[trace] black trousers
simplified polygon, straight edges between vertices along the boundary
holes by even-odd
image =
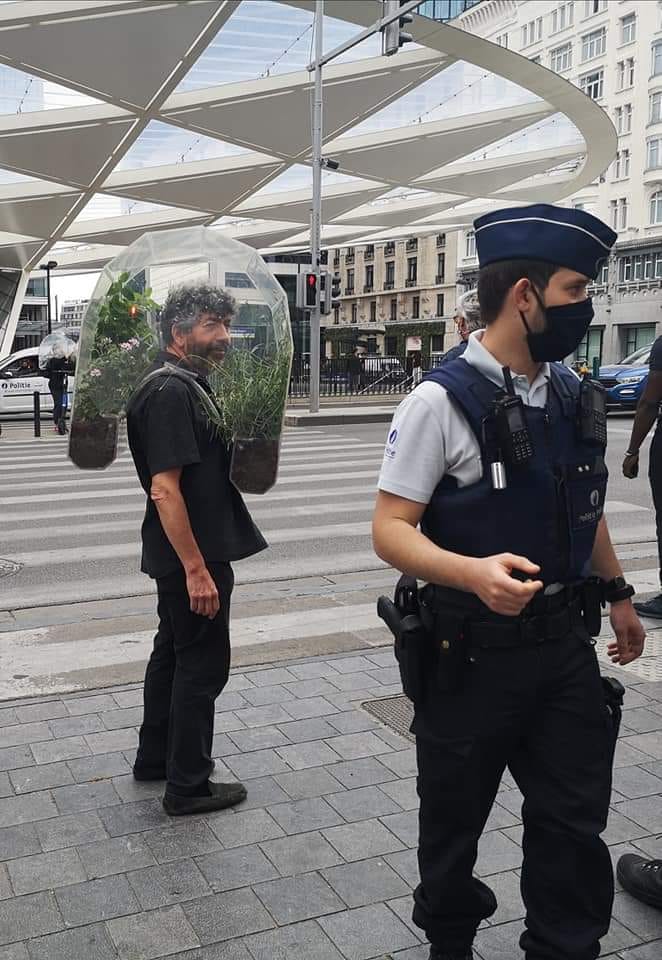
[[[662,586],[662,430],[658,424],[652,440],[649,456],[649,478],[656,518],[656,529],[659,561],[660,581]]]
[[[207,792],[207,783],[211,769],[215,701],[227,682],[230,666],[229,614],[234,577],[229,563],[209,563],[208,568],[216,584],[220,599],[220,611],[213,620],[192,613],[183,571],[157,580],[159,626],[146,672],[144,688],[144,718],[140,733],[136,765],[142,769],[167,772],[167,792],[180,795],[202,795]]]
[[[613,897],[613,876],[609,853],[600,836],[606,825],[611,787],[614,735],[604,698],[595,651],[581,627],[566,638],[534,647],[479,651],[475,664],[470,662],[461,692],[431,696],[416,711],[412,730],[417,734],[419,813],[419,865],[421,881],[414,895],[414,922],[424,930],[429,940],[443,950],[462,952],[470,947],[479,923],[496,911],[496,900],[489,886],[472,875],[479,841],[507,766],[523,794],[523,861],[521,888],[526,911],[526,928],[520,942],[528,960],[594,960],[600,953],[599,939],[608,931]]]
[[[63,401],[64,397],[64,387],[59,387],[51,386],[50,389],[53,401],[53,422],[57,425],[62,418],[64,413]]]

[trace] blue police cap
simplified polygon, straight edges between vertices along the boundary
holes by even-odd
[[[598,218],[582,210],[559,207],[547,204],[536,204],[527,206],[493,211],[474,220],[477,253],[480,267],[496,262],[517,259],[543,261],[573,270],[595,280],[617,237],[616,233]]]

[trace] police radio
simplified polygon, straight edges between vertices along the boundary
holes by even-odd
[[[588,378],[584,378],[580,386],[578,419],[579,433],[581,440],[591,443],[596,443],[603,446],[607,446],[607,425],[606,392],[600,384]]]
[[[522,398],[515,395],[511,374],[508,367],[504,367],[503,372],[506,391],[501,391],[496,397],[490,422],[485,425],[485,435],[491,442],[492,454],[490,458],[492,485],[496,491],[507,487],[505,465],[518,466],[526,464],[534,455],[533,444],[526,422]]]

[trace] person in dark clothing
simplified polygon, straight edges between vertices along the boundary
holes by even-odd
[[[67,376],[70,369],[70,362],[63,356],[61,357],[53,357],[47,361],[45,373],[48,378],[49,390],[53,399],[53,416],[54,430],[63,435],[67,430],[64,415],[65,411],[64,400],[67,384]]]
[[[362,388],[363,372],[363,363],[358,349],[354,349],[347,363],[349,376],[350,392],[357,392]]]
[[[458,301],[454,320],[460,339],[460,343],[449,349],[444,356],[442,362],[453,360],[464,354],[470,334],[476,330],[484,328],[484,324],[481,319],[480,308],[477,296],[477,291],[473,289],[462,294]]]
[[[210,781],[215,701],[227,682],[230,664],[229,611],[234,578],[230,562],[253,555],[267,546],[230,479],[230,451],[211,427],[198,392],[200,388],[215,402],[207,377],[210,363],[221,363],[230,342],[230,326],[236,303],[224,290],[208,285],[173,288],[164,306],[160,320],[165,349],[158,354],[148,374],[171,364],[177,371],[147,378],[135,391],[127,411],[128,440],[137,472],[148,499],[142,530],[142,570],[157,581],[159,625],[144,680],[144,715],[133,773],[137,780],[167,779],[163,805],[168,814],[179,815],[216,810],[239,803],[247,796],[243,784]]]

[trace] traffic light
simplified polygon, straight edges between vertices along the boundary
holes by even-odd
[[[404,32],[401,28],[413,22],[413,15],[408,13],[401,16],[389,24],[382,28],[382,55],[389,56],[395,54],[406,43],[414,41],[410,33]],[[396,13],[406,0],[383,0],[383,6],[384,16]]]
[[[317,277],[315,273],[309,272],[297,274],[296,302],[296,306],[301,309],[312,309],[316,306],[317,290]]]
[[[339,302],[341,294],[341,274],[338,272],[334,272],[331,278],[330,303],[332,307],[336,306]]]
[[[138,315],[138,306],[135,304],[131,304],[129,308],[129,316],[133,319],[135,319]]]

